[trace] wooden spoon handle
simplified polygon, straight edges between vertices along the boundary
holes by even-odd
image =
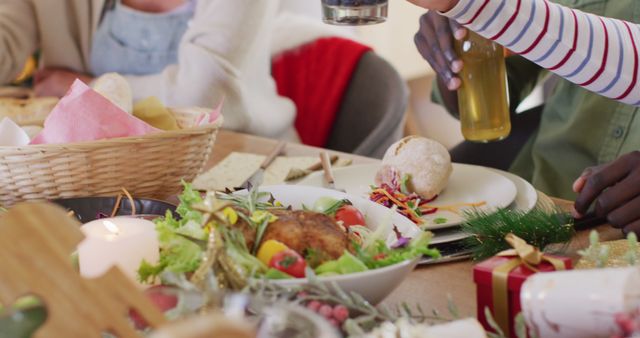
[[[261,165],[260,168],[266,170],[269,165],[281,154],[286,146],[286,142],[282,141],[280,141],[272,151],[265,159]]]
[[[331,160],[328,154],[328,153],[323,151],[320,154],[321,163],[324,171],[324,176],[327,183],[331,185],[336,183],[335,182],[335,181],[332,170]]]
[[[322,161],[320,161],[307,168],[307,170],[312,172],[322,170],[323,168]],[[330,158],[330,163],[333,164],[337,161],[339,157],[336,155],[331,155]]]

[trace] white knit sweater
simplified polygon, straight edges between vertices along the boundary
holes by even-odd
[[[277,95],[275,85],[270,73],[270,46],[278,2],[273,0],[200,0],[193,20],[181,43],[178,64],[167,67],[161,74],[146,76],[128,76],[137,99],[155,95],[169,106],[184,106],[197,105],[210,107],[215,106],[224,100],[223,114],[226,128],[269,137],[292,139],[294,134],[292,126],[295,115],[295,107],[291,101]]]

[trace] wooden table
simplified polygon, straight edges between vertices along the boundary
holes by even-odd
[[[420,304],[425,311],[432,309],[439,311],[444,317],[448,315],[449,296],[458,308],[461,316],[476,316],[476,291],[472,276],[473,263],[469,261],[442,264],[417,268],[385,301],[386,305],[393,306],[403,303],[412,304]],[[221,131],[219,135],[211,158],[207,165],[207,169],[213,166],[232,152],[244,152],[260,154],[267,154],[277,143],[276,141],[254,136],[225,131]],[[321,149],[297,144],[289,144],[285,151],[285,155],[292,156],[316,156]],[[611,240],[623,238],[621,232],[608,226],[602,226],[597,228],[602,240]],[[588,230],[577,234],[570,246],[570,251],[574,252],[588,245]],[[344,157],[353,159],[354,164],[373,163],[379,161],[374,159],[336,152],[332,152]],[[555,199],[556,204],[568,211],[572,206],[571,202]]]

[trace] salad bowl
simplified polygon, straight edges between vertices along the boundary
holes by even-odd
[[[334,190],[317,187],[282,185],[260,187],[259,191],[269,193],[279,202],[286,206],[290,206],[294,210],[307,209],[315,204],[319,200],[327,197],[338,200],[348,200],[364,215],[367,226],[372,230],[387,224],[392,224],[402,236],[411,239],[423,233],[418,226],[407,218],[383,206],[363,198]],[[408,274],[415,268],[420,258],[416,257],[387,266],[349,274],[328,276],[313,276],[317,281],[329,287],[336,286],[348,293],[357,293],[370,303],[375,305],[379,303],[404,281]],[[271,281],[285,287],[302,285],[310,282],[308,278],[296,278]],[[397,240],[397,234],[392,230],[385,236],[388,246],[393,245]],[[241,191],[237,193],[246,195],[247,191]]]
[[[209,249],[217,252],[210,263],[229,288],[243,287],[247,280],[264,281],[286,287],[312,284],[338,288],[343,292],[357,294],[372,304],[377,304],[393,291],[413,269],[423,255],[438,257],[439,252],[429,246],[433,234],[422,230],[410,220],[393,210],[363,198],[324,188],[286,185],[258,187],[233,193],[212,192],[203,197],[187,183],[177,210],[178,218],[169,214],[156,220],[156,230],[160,235],[160,264],[154,265],[143,261],[138,271],[141,282],[152,282],[166,271],[177,273],[195,273]],[[215,218],[204,218],[207,209],[210,216],[215,212]]]

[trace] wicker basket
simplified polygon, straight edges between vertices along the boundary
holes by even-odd
[[[222,123],[222,116],[215,124],[153,134],[137,137],[133,137],[60,145],[38,145],[22,147],[0,147],[0,206],[10,206],[21,201],[92,196],[115,196],[125,187],[134,197],[165,198],[179,191],[181,187],[181,180],[191,181],[204,167],[212,150],[218,130]],[[189,115],[195,111],[187,109],[174,109],[173,112],[182,128],[189,127],[184,125],[184,121],[192,121]]]

